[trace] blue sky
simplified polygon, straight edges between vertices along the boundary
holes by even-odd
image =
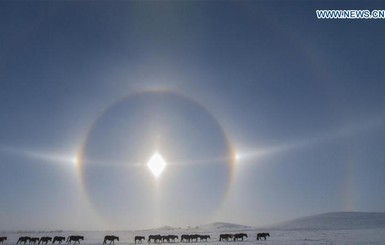
[[[239,1],[143,1],[86,1],[26,2],[1,1],[0,9],[0,230],[41,229],[132,229],[165,225],[182,226],[202,224],[215,221],[224,221],[253,225],[264,225],[302,216],[331,211],[385,211],[384,173],[385,117],[384,25],[382,20],[317,20],[315,9],[385,9],[382,2],[369,2]],[[168,164],[159,179],[151,175],[145,164],[155,151],[159,151]]]

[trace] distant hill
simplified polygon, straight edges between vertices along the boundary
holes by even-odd
[[[216,223],[212,223],[198,226],[197,228],[201,230],[207,230],[214,231],[218,230],[223,231],[231,231],[250,230],[255,229],[255,227],[248,226],[237,224],[221,222],[214,222]]]
[[[310,216],[305,217],[281,223],[272,226],[271,229],[290,230],[339,230],[362,229],[385,228],[385,213],[361,212],[332,212],[328,213]]]
[[[153,230],[174,230],[178,229],[178,228],[170,226],[164,225],[166,226],[162,226],[155,229]]]

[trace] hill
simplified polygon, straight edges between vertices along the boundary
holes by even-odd
[[[247,226],[238,224],[222,222],[215,222],[213,223],[207,224],[198,226],[198,229],[202,230],[217,231],[233,231],[250,230],[255,229],[255,227]]]
[[[317,215],[309,216],[285,222],[274,225],[268,228],[274,229],[285,230],[341,230],[362,229],[385,228],[385,213],[363,212],[331,212]]]

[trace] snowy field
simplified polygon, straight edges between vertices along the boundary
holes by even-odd
[[[350,244],[385,244],[385,213],[328,213],[325,214],[307,217],[288,222],[283,223],[273,227],[261,229],[240,225],[224,223],[215,223],[192,228],[181,229],[177,228],[167,227],[149,230],[131,231],[63,231],[41,232],[0,232],[0,236],[7,236],[8,238],[3,244],[15,244],[20,236],[39,237],[48,236],[52,237],[57,236],[82,235],[86,239],[80,244],[89,245],[101,245],[105,235],[114,235],[119,236],[120,240],[114,244],[121,245],[130,245],[134,244],[134,236],[146,236],[146,241],[142,244],[147,244],[148,235],[178,235],[179,237],[183,234],[191,234],[210,235],[211,239],[206,242],[199,242],[181,243],[179,240],[175,243],[163,243],[161,244],[218,245],[240,245],[263,244]],[[231,241],[227,242],[219,242],[219,234],[228,233],[232,234],[241,233],[245,233],[249,236],[243,241],[235,242]],[[271,236],[265,241],[256,241],[256,234],[260,232],[269,232]]]
[[[204,245],[208,244],[213,245],[238,245],[261,244],[385,244],[385,228],[379,229],[351,230],[299,230],[295,231],[285,230],[272,230],[268,231],[272,237],[268,237],[266,241],[256,241],[256,235],[257,231],[245,230],[247,231],[236,231],[236,233],[241,232],[247,233],[249,237],[242,242],[218,242],[220,231],[196,231],[184,229],[170,230],[131,231],[107,232],[97,231],[99,232],[45,232],[11,233],[1,235],[8,236],[8,240],[3,243],[6,244],[16,244],[19,236],[29,236],[34,237],[51,236],[60,235],[58,236],[78,235],[76,234],[83,235],[85,239],[81,244],[91,245],[102,244],[104,236],[112,234],[120,237],[120,241],[115,243],[125,245],[134,244],[134,236],[141,235],[145,236],[147,240],[149,234],[159,234],[164,235],[173,234],[177,235],[186,234],[207,234],[211,236],[211,238],[208,242],[188,243],[183,243],[177,242],[174,244],[197,244]],[[230,231],[222,231],[227,233]],[[147,244],[146,240],[143,244]]]

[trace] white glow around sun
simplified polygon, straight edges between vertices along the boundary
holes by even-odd
[[[234,153],[234,159],[238,161],[239,159],[240,161],[241,155],[239,153]]]
[[[149,169],[155,177],[158,177],[162,173],[166,166],[166,163],[162,156],[158,153],[154,153],[151,157],[147,163],[147,165]]]

